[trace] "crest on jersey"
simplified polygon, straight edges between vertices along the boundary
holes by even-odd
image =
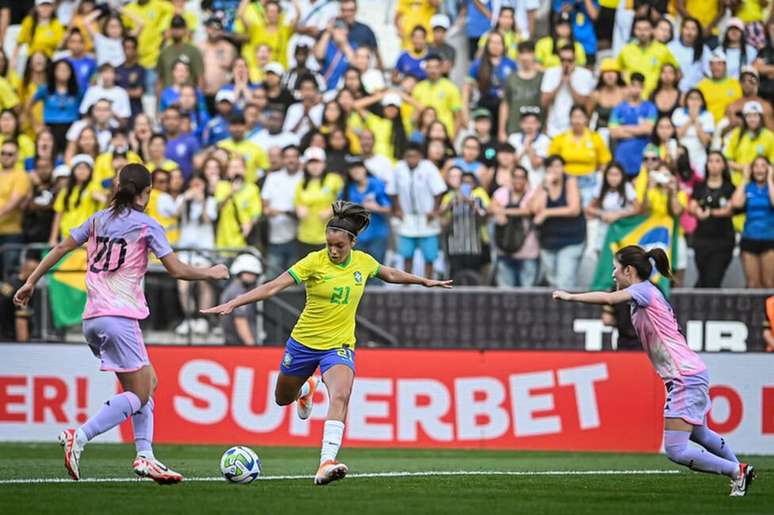
[[[283,366],[288,367],[290,366],[293,360],[293,358],[291,354],[287,352],[284,355],[282,362]]]
[[[354,278],[357,285],[358,283],[358,285],[362,283],[362,275],[360,271],[356,271],[355,273],[354,271]]]

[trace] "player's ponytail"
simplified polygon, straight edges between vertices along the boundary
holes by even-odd
[[[332,205],[333,217],[327,224],[327,229],[332,230],[337,230],[345,232],[353,239],[370,224],[370,212],[361,205],[346,201],[338,200]]]
[[[651,276],[654,264],[658,272],[667,279],[671,279],[672,275],[668,257],[665,251],[660,248],[654,248],[646,252],[643,248],[636,245],[631,245],[621,249],[616,253],[615,258],[621,265],[622,267],[631,266],[635,269],[639,278],[643,280],[648,280]]]
[[[110,203],[110,210],[113,217],[117,216],[126,210],[133,208],[137,196],[141,195],[146,188],[150,187],[151,181],[150,175],[146,167],[140,164],[133,163],[125,166],[121,169],[118,175],[118,187]]]

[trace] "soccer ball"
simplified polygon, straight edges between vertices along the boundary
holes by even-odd
[[[233,483],[245,484],[250,483],[256,479],[261,473],[261,462],[259,458],[253,450],[247,447],[241,446],[236,446],[227,450],[223,455],[220,462],[220,467],[223,475],[226,480]]]

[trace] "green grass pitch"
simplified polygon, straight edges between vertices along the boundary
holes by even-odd
[[[341,514],[473,513],[483,515],[498,513],[628,515],[645,513],[746,514],[774,514],[774,457],[747,457],[757,468],[759,477],[746,498],[729,498],[727,478],[686,471],[659,455],[481,451],[465,450],[342,449],[340,459],[349,465],[352,477],[325,487],[313,486],[311,476],[317,468],[317,449],[253,447],[263,461],[263,476],[310,476],[302,479],[260,480],[248,485],[234,485],[219,481],[189,481],[173,486],[160,486],[148,480],[131,481],[132,446],[91,443],[82,456],[81,471],[83,478],[120,478],[128,481],[112,482],[8,483],[12,480],[67,478],[62,462],[62,451],[57,444],[0,444],[0,513],[149,514],[249,513],[256,514],[334,513]],[[219,458],[226,447],[158,445],[155,450],[160,459],[191,479],[219,477]],[[510,472],[522,475],[422,475],[383,477],[356,477],[359,473],[455,471]],[[594,471],[583,475],[565,473],[572,471]],[[646,474],[633,471],[667,471]],[[532,474],[556,470],[550,475]],[[624,474],[611,471],[631,471]]]

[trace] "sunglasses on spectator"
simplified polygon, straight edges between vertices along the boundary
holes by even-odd
[[[563,63],[572,63],[576,60],[573,58],[560,58],[560,62]]]
[[[16,154],[16,152],[10,151],[2,151],[0,154],[1,155],[4,157],[14,157]]]
[[[646,161],[657,161],[660,159],[656,156],[645,156],[642,158]]]

